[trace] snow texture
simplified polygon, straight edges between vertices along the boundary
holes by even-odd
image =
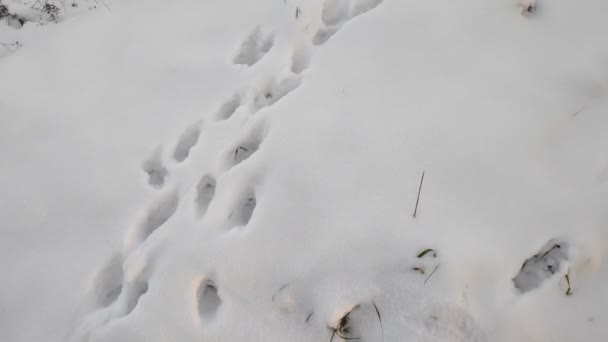
[[[0,0],[0,180],[0,258],[4,277],[0,285],[0,341],[22,342],[249,341],[493,341],[605,341],[608,337],[608,134],[608,2],[601,0],[434,0],[244,0],[58,1]]]

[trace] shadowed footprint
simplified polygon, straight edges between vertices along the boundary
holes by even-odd
[[[232,211],[229,217],[230,221],[232,227],[244,226],[248,224],[252,217],[257,204],[255,194],[252,192],[250,192],[239,201],[236,208]]]
[[[291,65],[291,71],[296,74],[299,74],[308,68],[310,64],[312,56],[312,52],[310,46],[300,46],[293,51]]]
[[[254,110],[256,111],[264,107],[270,106],[272,105],[297,88],[302,82],[301,78],[295,75],[291,75],[281,80],[273,79],[260,89],[254,99]]]
[[[323,8],[321,18],[324,24],[328,26],[332,26],[341,24],[350,18],[350,10],[351,0],[325,0],[323,4]]]
[[[339,29],[339,27],[335,26],[331,26],[327,27],[323,27],[319,28],[319,29],[313,38],[312,43],[316,46],[322,45],[327,42],[327,40],[336,33]]]
[[[229,150],[226,153],[225,159],[227,168],[231,168],[245,161],[255,154],[259,149],[268,132],[264,121],[257,121],[253,127],[251,127],[244,137]]]
[[[202,217],[206,212],[210,203],[213,198],[215,194],[216,182],[214,178],[208,175],[203,176],[197,186],[197,195],[196,200],[197,214]]]
[[[257,142],[252,143],[254,144],[248,144],[244,146],[242,145],[238,146],[234,151],[234,165],[236,165],[247,159],[256,152],[259,148],[259,143]]]
[[[320,28],[319,28],[312,41],[314,45],[322,45],[342,27],[342,25],[351,19],[357,16],[367,12],[375,8],[383,2],[383,0],[324,0],[321,18],[324,25]]]
[[[206,280],[200,284],[196,294],[197,298],[198,306],[198,311],[201,318],[210,319],[214,317],[222,302],[221,298],[218,294],[218,290],[215,284],[210,281]]]
[[[130,314],[135,308],[139,302],[141,297],[148,291],[148,283],[145,281],[138,281],[132,284],[128,284],[126,287],[127,294],[126,301],[126,315]]]
[[[520,271],[513,280],[515,287],[524,293],[539,287],[545,280],[551,277],[559,271],[561,263],[567,259],[567,243],[558,241],[553,239],[543,246],[540,251],[533,256],[527,259],[523,264]]]
[[[196,123],[190,127],[185,130],[180,137],[173,154],[174,159],[178,162],[183,162],[189,155],[190,151],[198,142],[200,134],[200,123]]]
[[[168,173],[167,169],[163,166],[161,153],[161,148],[157,148],[153,154],[143,163],[142,168],[144,172],[148,175],[148,183],[153,187],[157,188],[161,188],[164,184]]]
[[[229,156],[231,160],[229,163],[233,166],[237,165],[251,157],[253,154],[257,152],[259,148],[262,140],[257,137],[252,137],[248,140],[244,141],[239,144],[234,148]]]
[[[94,293],[96,304],[101,307],[107,307],[116,301],[122,290],[123,278],[123,264],[122,255],[116,254],[108,261],[95,277],[94,284]]]
[[[143,241],[157,229],[169,220],[176,211],[179,203],[179,197],[177,191],[173,191],[162,198],[150,209],[139,227],[138,237],[140,242]]]
[[[352,12],[351,17],[354,17],[365,13],[375,8],[380,5],[383,1],[384,0],[360,0],[356,2],[355,1],[354,6]]]
[[[233,59],[233,64],[243,64],[249,66],[256,64],[272,47],[274,43],[274,34],[271,32],[265,32],[259,27],[254,28],[247,38],[242,42]]]
[[[223,103],[218,110],[217,115],[216,114],[218,120],[226,120],[230,118],[242,104],[242,96],[238,93],[233,95],[230,99]]]

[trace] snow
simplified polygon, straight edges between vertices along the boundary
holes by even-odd
[[[0,258],[4,275],[0,287],[0,341],[331,341],[355,337],[371,341],[604,341],[608,335],[607,205],[608,201],[608,22],[608,3],[602,0],[496,1],[329,0],[107,1],[82,1],[78,7],[63,6],[57,22],[41,15],[17,28],[0,19],[0,64],[0,218]],[[38,14],[25,0],[1,0],[15,15]]]

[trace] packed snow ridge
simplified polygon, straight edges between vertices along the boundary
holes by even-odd
[[[0,288],[0,340],[5,341],[453,341],[605,341],[608,337],[608,134],[608,2],[601,0],[467,0],[459,1],[367,0],[63,1],[0,0],[0,176],[5,182],[0,200],[0,249],[6,277]]]

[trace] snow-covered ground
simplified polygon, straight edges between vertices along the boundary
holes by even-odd
[[[608,60],[608,2],[601,0],[416,0],[192,0],[56,1],[59,12],[54,18],[28,0],[0,0],[9,11],[0,20],[0,260],[0,341],[338,341],[358,338],[362,341],[605,341],[608,337]]]

